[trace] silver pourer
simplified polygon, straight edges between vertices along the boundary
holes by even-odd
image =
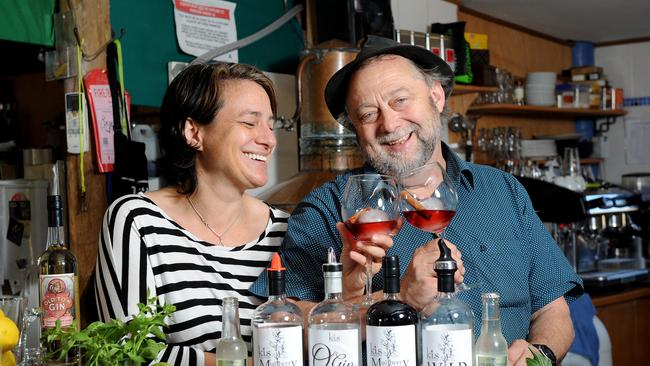
[[[328,251],[328,256],[327,263],[323,264],[324,284],[324,289],[326,294],[342,293],[342,264],[336,260],[336,255],[334,250],[331,246]]]

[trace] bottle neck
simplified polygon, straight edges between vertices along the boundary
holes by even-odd
[[[501,332],[500,317],[499,304],[499,300],[494,298],[488,299],[484,299],[482,308],[483,312],[482,317],[482,331]]]
[[[387,293],[385,291],[384,296],[384,300],[388,300],[401,301],[401,298],[399,292],[395,293],[391,292]]]
[[[230,301],[233,299],[229,298],[224,300],[223,307],[223,331],[222,338],[240,338],[239,318],[238,305],[237,301]]]
[[[286,301],[286,294],[284,293],[276,295],[269,295],[268,300],[269,301],[271,302],[276,301]]]
[[[47,247],[60,247],[64,246],[63,217],[62,211],[63,207],[61,196],[55,195],[47,196],[48,220],[48,238]]]
[[[284,271],[268,271],[268,279],[269,299],[274,298],[281,297],[286,298],[285,283],[285,278]]]
[[[341,276],[342,276],[341,272],[333,272],[331,273],[325,273],[324,280],[324,285],[325,299],[328,300],[342,299],[342,280]]]
[[[438,292],[439,294],[443,293],[452,294],[455,292],[454,275],[455,271],[451,272],[444,271],[446,272],[437,271],[438,276],[437,278]]]
[[[400,286],[400,278],[397,276],[385,276],[384,279],[384,298],[389,295],[397,295],[399,300]]]
[[[54,247],[65,247],[64,240],[64,235],[63,226],[48,226],[47,239],[47,248]]]

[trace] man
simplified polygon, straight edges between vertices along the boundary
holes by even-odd
[[[478,285],[473,289],[462,292],[458,296],[471,307],[476,317],[475,332],[480,328],[481,292],[498,292],[501,296],[501,321],[504,335],[509,343],[509,365],[525,366],[531,348],[559,361],[566,353],[573,339],[573,330],[567,304],[582,293],[581,281],[534,212],[526,191],[511,175],[490,167],[476,165],[460,160],[440,139],[441,124],[446,122],[445,104],[453,87],[453,73],[445,62],[423,48],[398,44],[388,39],[370,36],[357,58],[336,73],[330,80],[325,91],[325,98],[330,111],[341,123],[355,132],[359,146],[368,164],[362,168],[342,175],[313,191],[298,205],[289,221],[288,231],[282,249],[283,259],[287,269],[287,296],[299,299],[304,309],[323,299],[321,264],[326,261],[327,247],[334,247],[344,263],[345,274],[344,295],[347,299],[359,298],[363,292],[363,268],[366,253],[378,259],[387,253],[399,255],[402,262],[402,299],[420,310],[435,297],[437,282],[432,265],[439,255],[433,236],[406,223],[393,239],[375,234],[373,246],[354,243],[356,250],[350,251],[353,239],[341,221],[341,196],[347,177],[352,174],[379,172],[396,176],[429,162],[437,162],[443,166],[454,182],[459,198],[457,214],[444,232],[460,268],[455,280]],[[264,295],[264,285],[258,281],[250,290]],[[380,276],[375,276],[373,290],[379,291],[382,285]],[[373,263],[373,273],[379,272],[379,264]]]

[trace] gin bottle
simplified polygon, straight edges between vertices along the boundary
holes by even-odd
[[[411,306],[400,300],[400,275],[399,258],[395,256],[385,256],[382,263],[384,282],[384,299],[370,306],[366,316],[366,355],[367,365],[389,365],[414,366],[418,364],[417,341],[419,319],[417,311]]]
[[[253,317],[253,351],[254,365],[283,366],[303,366],[303,326],[302,313],[298,306],[287,300],[285,290],[285,269],[282,265],[279,255],[275,253],[271,262],[271,267],[267,268],[269,297],[267,301],[256,308]]]
[[[501,331],[499,311],[499,294],[495,293],[484,293],[482,296],[482,322],[480,334],[475,345],[476,359],[476,366],[507,366],[508,345]]]
[[[455,296],[454,274],[457,269],[457,263],[451,256],[451,252],[442,239],[437,242],[440,249],[440,256],[434,265],[434,269],[437,274],[438,284],[438,293],[431,303],[422,310],[422,338],[423,366],[432,365],[465,365],[469,366],[473,364],[473,314],[469,307]]]
[[[73,327],[73,321],[77,320],[76,325],[78,329],[79,309],[78,273],[77,260],[71,251],[65,246],[62,216],[63,203],[60,195],[51,195],[47,197],[48,219],[48,229],[47,250],[38,258],[39,276],[39,300],[42,311],[42,329],[48,329],[56,326],[56,322],[60,320],[61,328]],[[62,363],[73,362],[77,359],[78,355],[77,349],[73,349],[61,360]],[[58,341],[45,344],[48,352],[57,352],[61,346]]]
[[[228,297],[223,299],[222,308],[223,308],[222,325],[222,331],[221,338],[217,341],[216,352],[217,366],[246,366],[247,358],[247,347],[240,334],[239,319],[238,299],[234,297]]]
[[[329,248],[328,257],[328,262],[323,265],[325,299],[311,310],[308,317],[308,354],[309,366],[329,366],[334,365],[361,366],[360,321],[358,313],[354,311],[351,305],[342,300],[342,264],[337,261],[333,248]]]

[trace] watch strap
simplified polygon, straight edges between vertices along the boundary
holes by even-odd
[[[547,346],[543,344],[532,344],[539,352],[541,354],[550,360],[553,366],[557,366],[557,358],[552,350]]]

